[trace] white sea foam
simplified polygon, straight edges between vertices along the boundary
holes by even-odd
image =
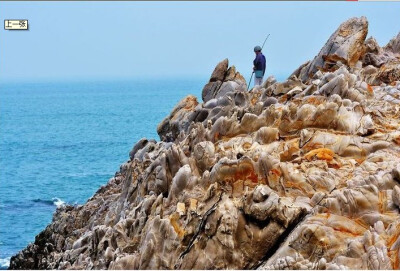
[[[54,205],[58,208],[66,204],[65,203],[64,201],[60,199],[55,197],[56,198],[52,198],[53,202]]]
[[[5,258],[0,258],[0,267],[3,268],[8,268],[10,263],[10,258],[12,257],[9,257]]]

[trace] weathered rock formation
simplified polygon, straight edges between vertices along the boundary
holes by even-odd
[[[345,64],[351,68],[355,66],[360,57],[363,53],[365,49],[364,42],[368,32],[368,23],[365,17],[359,18],[352,18],[341,24],[337,30],[332,35],[316,57],[303,68],[300,70],[300,78],[305,81],[314,75],[318,70],[325,71],[329,71],[337,68],[336,63],[339,61],[344,64]]]
[[[247,90],[246,82],[242,75],[238,72],[236,72],[235,66],[229,67],[228,69],[228,59],[223,59],[215,68],[210,78],[209,82],[204,87],[202,93],[202,98],[204,102],[208,102],[210,100],[214,98],[219,98],[225,96],[227,93],[237,91],[235,92],[239,92]]]
[[[143,139],[138,142],[130,153],[130,159],[110,181],[82,206],[58,208],[51,223],[28,247],[12,258],[10,268],[93,269],[311,269],[400,269],[400,98],[399,35],[383,48],[372,38],[366,39],[368,28],[366,17],[348,19],[331,37],[314,60],[303,65],[284,82],[277,82],[271,77],[261,86],[247,93],[245,79],[225,60],[218,64],[202,93],[203,103],[199,103],[194,96],[185,97],[157,128],[161,141]]]

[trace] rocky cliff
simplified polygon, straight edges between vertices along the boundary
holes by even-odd
[[[272,76],[261,86],[247,92],[245,79],[225,59],[217,65],[202,93],[203,103],[199,103],[194,96],[185,97],[157,127],[161,141],[142,139],[132,149],[129,160],[112,179],[82,206],[66,206],[57,210],[51,224],[37,236],[34,242],[11,259],[10,269],[43,269],[242,269],[400,269],[400,104],[400,34],[381,48],[373,37],[367,39],[368,23],[365,17],[350,19],[339,26],[315,58],[299,67],[285,82],[277,82]]]

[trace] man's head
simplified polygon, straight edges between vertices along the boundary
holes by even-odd
[[[254,51],[256,54],[261,53],[262,48],[259,46],[255,46],[254,49]]]

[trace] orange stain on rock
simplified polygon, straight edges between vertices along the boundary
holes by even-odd
[[[255,172],[252,164],[247,162],[242,162],[238,165],[226,166],[232,168],[226,171],[226,173],[221,176],[223,181],[230,184],[232,188],[232,192],[234,197],[238,197],[242,196],[244,191],[245,187],[249,187],[253,188],[259,184],[265,184],[267,180],[263,179],[259,179],[259,176]]]
[[[367,84],[367,90],[369,94],[373,94],[373,87],[372,89],[371,85]]]
[[[319,149],[312,150],[307,153],[304,157],[309,161],[310,161],[314,158],[312,157],[316,157],[321,160],[332,161],[333,159],[334,153],[331,149],[325,148],[317,148]]]
[[[282,175],[281,171],[275,168],[274,168],[270,170],[271,173],[279,177]]]
[[[219,137],[219,132],[216,132],[214,135],[214,141],[218,141]]]
[[[395,144],[400,145],[400,136],[396,136],[398,137],[394,137],[392,140]]]
[[[316,217],[319,217],[325,219],[324,223],[325,225],[330,227],[336,231],[346,234],[354,236],[359,236],[363,235],[365,231],[369,228],[369,226],[359,219],[352,219],[346,216],[332,214],[329,212],[325,213],[317,214]]]
[[[311,97],[307,99],[307,102],[308,104],[319,105],[323,103],[323,102],[324,101],[319,98],[315,97]]]
[[[169,216],[170,222],[171,224],[174,229],[174,230],[181,239],[184,236],[185,232],[185,230],[181,228],[178,221],[179,221],[179,213],[176,212]]]
[[[384,213],[386,212],[387,200],[386,192],[384,191],[379,191],[378,196],[378,203],[379,211],[380,213]]]
[[[341,164],[341,163],[334,161],[332,163],[328,163],[328,167],[336,169],[340,169],[342,165]]]
[[[312,142],[305,144],[302,149],[305,151],[308,151],[320,148],[323,148],[323,144],[322,144],[318,142]]]
[[[250,162],[246,161],[242,161],[237,164],[229,165],[225,165],[220,172],[220,179],[227,183],[230,183],[231,185],[235,184],[236,187],[240,184],[236,182],[242,182],[245,186],[254,187],[260,183],[266,183],[266,179],[259,179],[259,177],[256,173],[253,166]]]
[[[340,233],[348,234],[355,237],[362,235],[356,232],[354,232],[347,228],[339,226],[337,226],[332,228],[336,231],[342,232]]]
[[[251,99],[251,104],[254,105],[256,104],[258,100],[260,95],[258,93],[254,95]]]
[[[258,183],[258,176],[254,171],[254,169],[252,165],[251,166],[243,165],[239,165],[235,173],[234,178],[236,180],[251,180],[251,182],[256,183]]]
[[[186,98],[185,105],[184,109],[187,110],[188,110],[192,111],[198,104],[197,98],[191,96]]]
[[[285,94],[284,95],[280,97],[279,102],[282,103],[286,102],[288,100],[288,96],[289,95]]]

